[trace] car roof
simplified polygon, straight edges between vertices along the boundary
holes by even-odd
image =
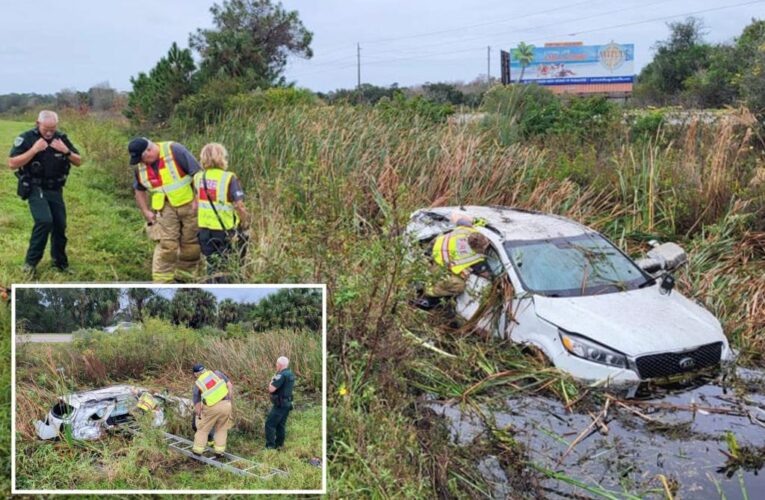
[[[95,403],[101,401],[108,401],[116,399],[123,399],[132,396],[132,392],[135,388],[140,391],[144,389],[129,385],[116,385],[98,389],[74,393],[59,397],[72,407],[77,408],[86,403]]]
[[[563,237],[571,237],[597,233],[583,225],[569,219],[556,215],[515,208],[499,206],[454,206],[423,209],[414,213],[434,213],[447,218],[455,211],[467,214],[475,218],[480,218],[486,220],[487,226],[500,234],[503,240],[527,241]]]

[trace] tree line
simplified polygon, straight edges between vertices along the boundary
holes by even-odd
[[[206,290],[193,288],[178,288],[170,299],[152,289],[144,288],[115,289],[111,288],[21,288],[16,291],[16,318],[17,330],[29,333],[68,333],[81,329],[101,329],[120,321],[142,322],[151,317],[167,320],[175,324],[197,329],[208,328],[225,329],[232,324],[240,325],[239,331],[259,331],[279,328],[320,330],[322,323],[322,296],[319,290],[307,288],[281,289],[256,302],[237,302],[231,299],[218,300],[214,294]]]
[[[101,82],[91,87],[86,91],[80,91],[70,88],[63,89],[54,94],[15,93],[0,95],[0,113],[9,114],[18,114],[33,110],[37,110],[44,107],[53,107],[59,109],[75,109],[85,112],[93,111],[102,112],[106,111],[119,112],[127,105],[127,93],[118,91],[110,86],[109,82]]]

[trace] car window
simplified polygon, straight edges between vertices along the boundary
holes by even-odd
[[[55,418],[63,418],[67,417],[73,413],[74,409],[73,407],[63,401],[60,401],[52,408],[51,412]]]
[[[504,267],[498,254],[493,245],[487,252],[485,256],[487,264],[490,270],[491,274],[495,277],[501,275],[504,271]]]
[[[622,291],[636,288],[646,281],[646,276],[638,267],[616,247],[596,232],[573,237],[566,237],[529,241],[505,241],[506,252],[527,290],[550,296],[581,296]]]

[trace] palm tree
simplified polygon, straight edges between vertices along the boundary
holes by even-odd
[[[535,45],[531,44],[527,44],[524,42],[520,42],[517,48],[512,50],[512,57],[516,59],[520,64],[522,69],[518,79],[518,84],[522,81],[526,67],[533,62]]]

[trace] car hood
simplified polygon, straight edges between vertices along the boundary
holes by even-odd
[[[535,312],[541,318],[571,333],[580,334],[630,356],[637,356],[655,352],[678,351],[693,348],[701,345],[726,340],[719,322],[709,311],[674,291],[668,296],[660,294],[658,284],[650,287],[630,291],[581,297],[554,297],[534,296]]]

